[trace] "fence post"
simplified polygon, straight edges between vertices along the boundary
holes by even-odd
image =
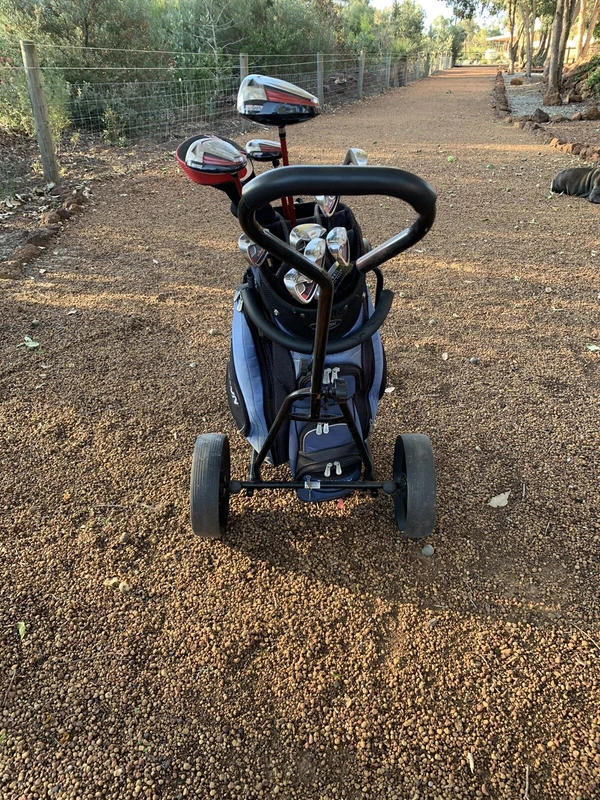
[[[362,99],[363,89],[364,72],[365,62],[365,53],[361,49],[359,59],[358,77],[357,88],[357,95],[358,99]]]
[[[249,57],[247,53],[240,53],[240,82],[247,77],[249,73]]]
[[[42,76],[34,42],[27,40],[21,40],[20,43],[29,94],[32,108],[36,134],[41,156],[44,177],[46,181],[53,182],[58,185],[60,181],[59,168],[53,143],[49,120],[48,109],[43,90]]]
[[[391,78],[391,54],[387,54],[386,61],[386,88],[390,88]]]
[[[324,105],[324,68],[323,53],[317,53],[317,95],[319,102],[322,108]]]

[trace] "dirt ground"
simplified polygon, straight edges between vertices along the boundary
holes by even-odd
[[[284,493],[233,499],[227,541],[211,544],[194,539],[187,518],[189,472],[194,439],[201,432],[222,431],[230,434],[234,477],[245,476],[250,449],[234,430],[225,401],[224,378],[233,291],[245,268],[235,246],[239,230],[221,194],[192,185],[172,166],[96,185],[93,203],[19,281],[0,282],[1,415],[0,662],[0,796],[12,800],[40,798],[253,798],[431,800],[482,797],[539,800],[592,800],[600,795],[600,632],[599,411],[600,347],[599,208],[579,199],[549,195],[551,177],[577,160],[537,142],[529,133],[495,122],[489,104],[496,70],[472,67],[453,70],[340,110],[288,131],[292,161],[338,164],[348,145],[366,148],[372,164],[398,165],[425,177],[439,192],[438,220],[425,241],[384,268],[396,302],[383,330],[392,391],[382,399],[372,441],[378,475],[390,475],[394,439],[400,432],[421,431],[432,438],[438,471],[439,507],[431,559],[396,532],[388,498],[353,497],[343,505],[306,506]],[[386,197],[351,201],[366,236],[376,243],[401,229],[409,215]],[[491,508],[489,498],[510,490],[507,507]],[[23,347],[26,334],[41,347]]]
[[[566,141],[582,144],[586,146],[600,146],[600,121],[580,121],[572,123],[563,123],[547,124],[543,127],[551,132],[557,137]]]

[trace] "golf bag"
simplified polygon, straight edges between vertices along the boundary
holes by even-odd
[[[284,299],[284,294],[278,287],[279,276],[290,268],[274,260],[268,274],[252,267],[246,271],[244,284],[235,291],[231,345],[226,378],[228,403],[238,430],[258,453],[285,398],[297,389],[309,387],[311,380],[311,357],[288,350],[260,334],[244,310],[244,288],[254,289],[261,300],[262,312],[285,332],[305,340],[313,338],[317,311],[316,303],[303,307]],[[288,462],[295,481],[334,479],[339,482],[360,480],[362,459],[346,422],[298,422],[289,418],[279,431],[270,450],[269,461],[276,466]],[[380,335],[377,331],[372,337],[361,344],[343,352],[326,356],[323,380],[324,387],[341,379],[346,383],[349,407],[363,441],[367,442],[386,383],[386,362]],[[329,332],[330,339],[340,339],[358,329],[373,313],[373,307],[364,276],[356,270],[335,293]],[[362,251],[362,234],[350,210],[343,205],[331,219],[331,226],[342,225],[348,230],[352,258]],[[296,490],[300,499],[315,501],[332,499],[351,494],[351,489],[303,489]],[[321,405],[327,417],[341,416],[340,408],[324,398]],[[293,405],[292,412],[306,411],[311,405],[307,396]],[[268,226],[273,234],[285,237],[278,220]],[[313,211],[298,204],[298,216]]]

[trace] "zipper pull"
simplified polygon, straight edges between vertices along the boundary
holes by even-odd
[[[342,469],[341,465],[339,461],[335,461],[333,465],[334,466],[335,466],[336,471],[336,475],[338,476],[342,475]]]
[[[339,373],[341,368],[340,367],[336,367],[332,369],[331,374],[331,382],[333,385],[338,378]]]
[[[241,292],[237,290],[234,296],[234,303],[236,303],[236,308],[238,312],[242,311],[243,305],[243,297]]]
[[[324,369],[323,378],[323,385],[328,385],[330,382],[331,368],[326,368],[328,369]]]
[[[323,423],[323,428],[322,430],[323,434],[328,434],[329,432],[329,423]]]
[[[316,427],[316,435],[318,436],[322,435],[323,431],[323,425],[322,423],[318,423]]]
[[[324,472],[324,477],[329,478],[331,475],[331,469],[334,465],[330,461],[326,466]]]

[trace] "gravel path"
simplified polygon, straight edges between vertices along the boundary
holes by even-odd
[[[395,435],[420,430],[432,438],[439,475],[439,511],[432,558],[423,558],[420,546],[398,538],[388,499],[351,498],[343,507],[305,507],[282,493],[232,501],[231,532],[225,544],[194,541],[187,521],[187,489],[193,440],[201,431],[228,431],[235,475],[245,474],[249,450],[234,432],[223,394],[232,294],[244,268],[235,248],[238,231],[222,195],[189,184],[171,164],[142,175],[97,185],[93,207],[75,221],[21,283],[3,281],[0,297],[2,534],[0,548],[0,796],[8,799],[248,798],[445,800],[476,797],[591,800],[600,794],[600,632],[599,628],[600,538],[598,483],[600,360],[586,345],[600,345],[599,209],[583,200],[548,196],[551,177],[574,160],[493,119],[490,105],[495,69],[459,68],[289,130],[290,153],[296,162],[336,163],[350,144],[366,148],[373,163],[399,165],[428,179],[439,192],[438,221],[419,248],[387,265],[386,280],[397,296],[384,330],[392,391],[384,397],[372,441],[378,473],[389,474]],[[366,235],[375,243],[401,228],[406,215],[391,200],[373,198],[352,203]],[[488,499],[510,489],[508,506],[492,509]],[[18,346],[27,333],[42,344],[40,351]]]

